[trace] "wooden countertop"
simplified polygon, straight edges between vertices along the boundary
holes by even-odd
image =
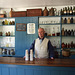
[[[54,66],[67,67],[75,67],[75,59],[53,59],[55,60],[47,59],[34,59],[34,61],[25,61],[25,59],[24,58],[12,57],[0,57],[0,64],[8,64],[21,65],[27,65],[40,66]]]

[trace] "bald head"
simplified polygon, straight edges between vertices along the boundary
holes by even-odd
[[[38,30],[38,34],[41,39],[45,38],[44,37],[45,32],[43,28],[39,28]]]

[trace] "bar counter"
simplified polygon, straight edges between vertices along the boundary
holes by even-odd
[[[75,67],[75,59],[53,59],[55,60],[47,59],[39,59],[37,58],[32,61],[25,61],[25,59],[24,58],[10,57],[0,57],[0,64],[9,64],[22,65],[32,65],[36,66],[34,65],[39,66],[55,66],[68,67]]]
[[[0,75],[75,75],[75,59],[55,59],[53,60],[49,59],[34,59],[34,61],[25,61],[25,59],[24,58],[12,57],[0,57]]]

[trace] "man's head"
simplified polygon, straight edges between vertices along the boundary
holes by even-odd
[[[39,28],[38,30],[38,34],[41,39],[45,38],[44,37],[45,32],[43,28]]]

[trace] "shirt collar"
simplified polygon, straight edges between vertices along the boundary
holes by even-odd
[[[43,41],[44,39],[45,38],[41,39],[39,36],[39,39]]]

